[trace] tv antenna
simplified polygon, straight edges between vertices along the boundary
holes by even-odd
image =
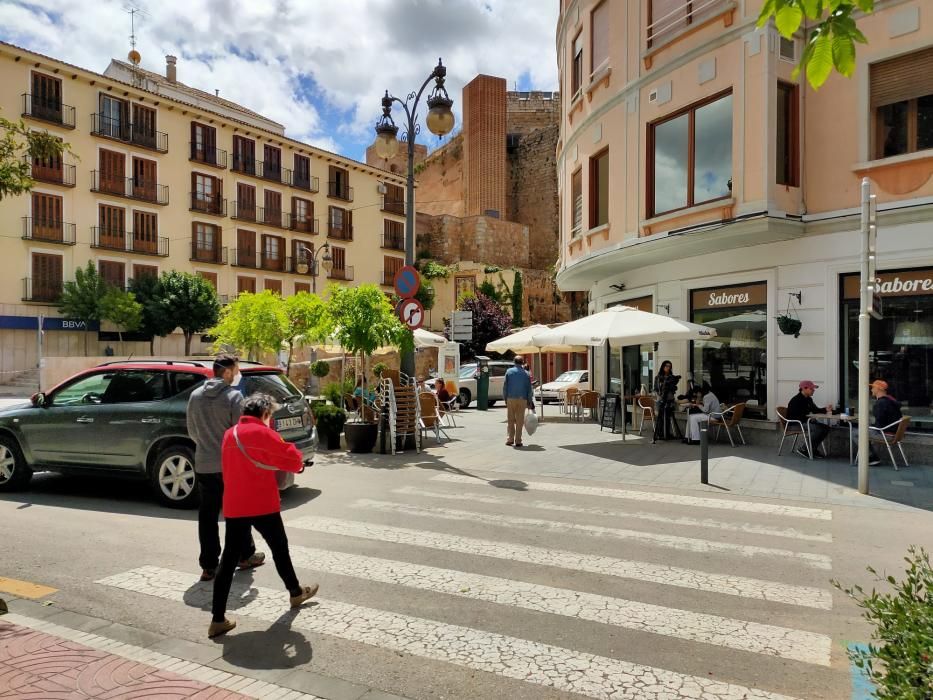
[[[130,37],[131,49],[127,56],[133,66],[134,84],[139,85],[140,81],[140,76],[138,69],[141,60],[141,56],[136,47],[136,41],[135,22],[137,15],[144,17],[148,16],[147,12],[141,8],[134,5],[126,4],[123,8],[124,12],[129,13],[131,20],[131,32]]]

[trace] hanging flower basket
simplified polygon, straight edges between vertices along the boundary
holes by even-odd
[[[792,335],[796,338],[799,337],[802,326],[801,320],[787,315],[779,315],[777,319],[778,326],[781,332],[786,335]]]

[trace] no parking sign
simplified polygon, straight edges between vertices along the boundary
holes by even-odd
[[[406,265],[397,272],[394,279],[394,287],[395,291],[401,299],[408,299],[414,297],[420,287],[420,276],[417,270],[411,265]]]

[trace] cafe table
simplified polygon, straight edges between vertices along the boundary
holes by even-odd
[[[853,446],[852,440],[853,434],[853,425],[857,422],[855,417],[844,414],[822,413],[817,413],[808,415],[807,422],[807,438],[810,445],[812,445],[812,437],[810,427],[813,421],[824,422],[831,426],[835,422],[842,422],[848,424],[849,436],[849,450],[850,464],[854,463]],[[812,447],[810,459],[813,459]]]

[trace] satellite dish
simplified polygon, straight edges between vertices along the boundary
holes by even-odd
[[[141,60],[141,56],[139,52],[134,49],[128,53],[128,58],[131,63],[138,66]]]

